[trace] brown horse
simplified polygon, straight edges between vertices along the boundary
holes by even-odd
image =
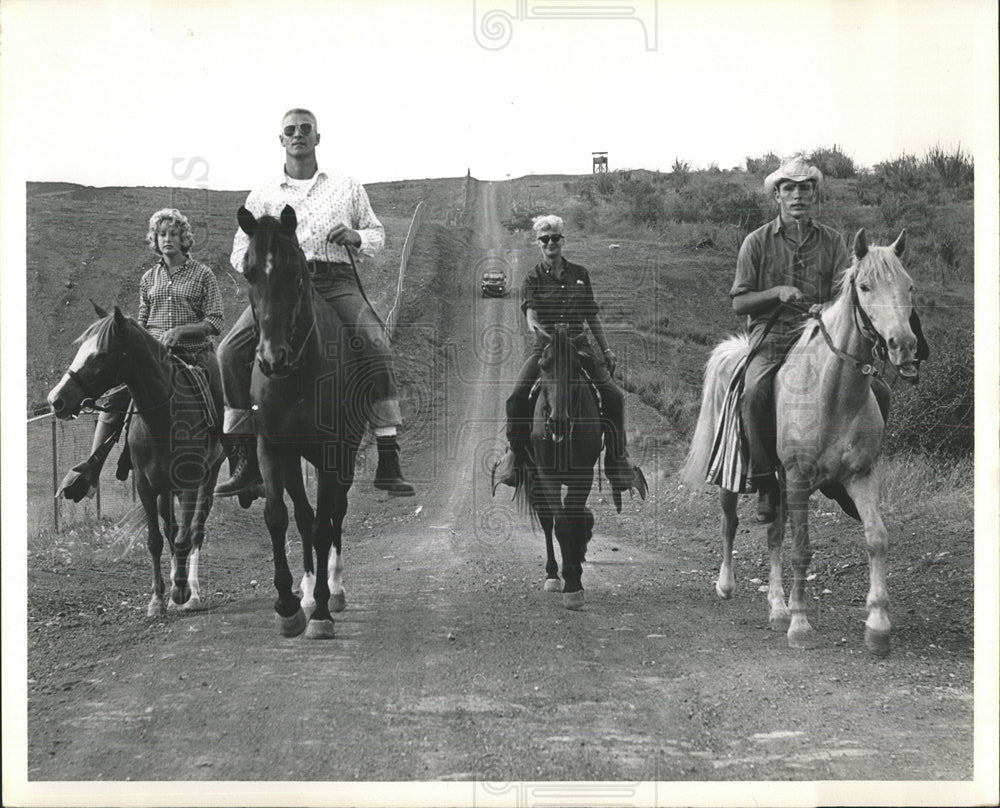
[[[275,569],[274,582],[278,595],[274,605],[279,632],[288,637],[305,632],[309,639],[333,638],[334,626],[330,611],[341,611],[347,604],[343,585],[342,528],[348,505],[347,494],[353,482],[356,453],[367,426],[360,402],[364,382],[353,344],[334,311],[314,290],[305,257],[296,238],[297,219],[294,210],[286,205],[279,219],[263,215],[259,220],[243,207],[238,212],[239,227],[250,237],[243,268],[259,336],[251,387],[258,437],[257,449],[266,493],[265,522],[271,536]],[[302,602],[294,593],[285,548],[288,514],[283,492],[287,491],[293,502],[295,520],[303,542],[304,577]],[[304,489],[300,457],[310,462],[317,470],[317,502],[315,514]]]
[[[515,494],[529,506],[543,528],[547,553],[545,590],[563,592],[563,606],[569,609],[579,609],[583,607],[582,566],[594,524],[593,514],[586,506],[593,484],[594,470],[602,449],[602,427],[595,394],[582,372],[576,344],[569,338],[567,326],[557,325],[552,335],[539,331],[538,338],[545,344],[539,363],[539,392],[535,406],[531,438],[532,458],[524,476],[525,484]],[[563,582],[560,586],[553,544],[553,529],[561,550]]]
[[[134,413],[128,439],[137,490],[147,518],[148,544],[153,566],[152,596],[146,614],[154,618],[165,610],[160,561],[163,546],[160,519],[171,550],[170,603],[188,611],[202,609],[198,578],[199,555],[205,536],[205,524],[212,506],[214,486],[223,457],[218,434],[221,430],[222,413],[215,410],[200,369],[189,367],[131,318],[126,318],[117,307],[110,316],[95,306],[100,318],[78,338],[79,349],[64,376],[48,395],[48,402],[57,419],[75,418],[83,408],[93,408],[98,397],[113,387],[125,383],[134,401]],[[174,499],[179,505],[179,519],[175,519]]]
[[[781,465],[782,500],[776,518],[767,529],[770,564],[768,592],[771,628],[786,629],[791,647],[809,647],[816,641],[806,615],[805,581],[811,557],[808,535],[808,499],[817,489],[838,500],[847,513],[863,521],[869,560],[870,586],[867,598],[866,646],[880,657],[890,653],[890,629],[886,572],[887,535],[878,503],[879,482],[877,460],[881,450],[885,416],[871,385],[879,363],[891,363],[910,384],[918,382],[920,361],[930,355],[912,301],[913,282],[899,260],[905,249],[905,230],[890,247],[869,246],[863,230],[857,232],[853,245],[854,261],[842,276],[838,295],[807,325],[776,377],[777,449]],[[734,337],[716,347],[706,367],[701,412],[681,478],[694,487],[704,484],[717,425],[731,380],[750,348],[746,337]],[[733,541],[738,523],[736,513],[737,492],[720,489],[723,517],[723,560],[716,586],[718,596],[729,599],[735,587],[732,565]],[[791,517],[793,537],[793,583],[787,607],[782,583],[781,552],[786,512]]]

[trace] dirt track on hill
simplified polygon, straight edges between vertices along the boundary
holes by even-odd
[[[717,517],[712,499],[676,511],[669,477],[649,457],[650,500],[630,502],[619,517],[602,491],[591,495],[597,523],[583,579],[588,603],[580,613],[561,609],[559,596],[543,592],[544,541],[503,497],[490,498],[487,470],[499,447],[502,404],[522,358],[521,316],[514,298],[481,299],[477,281],[487,263],[506,263],[514,286],[535,261],[535,250],[500,228],[495,184],[477,183],[465,271],[442,280],[451,297],[451,321],[437,323],[448,361],[427,383],[441,403],[431,425],[437,437],[403,459],[419,490],[415,500],[385,500],[363,473],[352,492],[345,537],[347,610],[335,616],[337,637],[327,642],[280,638],[273,625],[270,553],[259,502],[248,513],[221,502],[213,514],[201,571],[210,611],[147,621],[143,616],[149,583],[141,544],[120,569],[78,569],[60,576],[29,562],[28,776],[30,780],[175,780],[466,781],[468,803],[513,804],[534,783],[552,780],[619,780],[640,794],[642,781],[964,780],[972,776],[972,650],[967,633],[948,640],[949,625],[925,623],[921,592],[892,590],[896,645],[886,661],[867,656],[862,642],[865,568],[845,570],[842,588],[831,596],[815,591],[820,647],[799,653],[768,629],[765,596],[756,591],[763,550],[763,529],[743,525],[734,601],[717,601],[711,584],[717,559]],[[859,527],[831,514],[813,526],[817,545],[841,535],[852,559],[863,559]],[[570,802],[629,800],[596,786],[579,786]],[[641,424],[651,416],[630,396],[629,421]],[[890,525],[894,546],[912,526]]]

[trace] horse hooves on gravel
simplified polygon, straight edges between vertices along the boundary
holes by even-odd
[[[562,592],[562,583],[560,579],[556,578],[549,578],[544,581],[543,591],[550,592]]]
[[[787,611],[773,611],[769,617],[769,628],[773,631],[786,633],[789,629],[791,621],[791,614]]]
[[[308,639],[334,639],[334,624],[333,620],[310,620],[305,631],[305,637]]]
[[[307,620],[311,618],[316,606],[315,601],[311,601],[307,602],[303,600],[301,603],[301,608]]]
[[[207,606],[201,598],[193,594],[184,605],[179,608],[184,612],[198,612],[207,610]]]
[[[279,614],[275,613],[275,622],[282,636],[289,637],[294,637],[302,634],[306,627],[307,619],[301,608],[292,616],[287,618],[283,617]]]
[[[331,612],[342,612],[346,607],[346,595],[342,593],[331,594],[329,600],[328,607]]]
[[[562,598],[564,608],[572,610],[579,610],[583,608],[584,604],[584,593],[582,589],[575,592],[565,593],[564,591]]]
[[[148,618],[157,618],[163,616],[166,612],[165,604],[161,598],[153,598],[148,605],[146,614]]]
[[[173,605],[179,607],[184,605],[190,598],[192,593],[190,587],[184,586],[186,587],[171,586],[170,599]]]
[[[788,644],[790,648],[809,650],[816,648],[816,639],[814,630],[808,629],[790,630],[787,636]]]
[[[884,657],[889,655],[891,648],[890,632],[886,631],[875,631],[870,629],[866,629],[865,636],[865,644],[868,650],[873,654],[880,657]]]

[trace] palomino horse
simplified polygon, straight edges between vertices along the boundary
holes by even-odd
[[[170,603],[188,611],[203,609],[198,580],[199,555],[205,536],[205,524],[213,503],[213,490],[224,455],[218,437],[222,423],[222,412],[217,412],[201,370],[189,367],[132,319],[125,317],[117,307],[111,316],[94,306],[101,318],[86,329],[77,341],[81,345],[64,376],[48,395],[48,402],[57,419],[75,418],[84,407],[96,407],[96,399],[114,386],[125,383],[132,397],[135,409],[128,437],[137,490],[147,518],[148,544],[153,566],[152,596],[146,614],[153,618],[165,610],[160,560],[163,547],[160,519],[171,550]],[[179,505],[179,519],[175,519],[174,497]]]
[[[264,215],[258,220],[243,207],[238,212],[239,227],[250,237],[243,268],[260,337],[251,384],[258,434],[257,449],[266,491],[265,520],[272,542],[275,569],[274,582],[278,595],[274,605],[278,627],[283,636],[296,636],[305,630],[307,638],[326,639],[335,635],[331,611],[342,611],[347,603],[343,584],[342,525],[348,506],[347,494],[353,482],[356,453],[365,429],[364,416],[357,405],[363,379],[348,378],[356,352],[334,311],[314,290],[305,257],[297,240],[295,210],[286,205],[279,219]],[[284,545],[289,513],[283,499],[286,490],[293,501],[295,520],[303,542],[304,577],[302,602],[294,593]],[[303,485],[300,457],[317,468],[317,507],[314,515]],[[335,556],[329,570],[331,547]]]
[[[531,437],[533,457],[524,477],[526,487],[517,491],[538,519],[545,534],[547,557],[545,590],[561,591],[552,539],[553,528],[561,550],[563,581],[563,605],[570,610],[583,607],[582,566],[595,519],[586,505],[593,484],[594,468],[602,449],[602,428],[595,395],[582,373],[576,345],[569,337],[567,325],[557,325],[552,336],[540,331],[536,333],[545,346],[539,362],[539,393],[535,408]]]
[[[786,629],[790,647],[811,647],[815,640],[806,613],[805,581],[811,556],[808,534],[808,499],[818,489],[838,500],[847,512],[863,521],[870,569],[865,642],[871,652],[882,657],[890,652],[890,629],[886,575],[887,534],[880,512],[877,462],[884,432],[884,416],[871,386],[877,360],[890,362],[910,384],[918,381],[919,361],[930,355],[911,301],[913,284],[899,259],[905,248],[905,230],[890,247],[868,246],[864,230],[858,231],[853,244],[854,260],[841,279],[838,295],[808,324],[776,376],[777,450],[781,465],[782,500],[776,518],[768,527],[770,570],[768,589],[771,628]],[[691,486],[703,485],[722,405],[733,374],[750,349],[746,336],[730,338],[715,348],[706,366],[701,412],[682,475]],[[720,597],[729,598],[735,589],[731,552],[737,525],[736,492],[719,489],[723,516],[723,559],[715,590]],[[793,581],[787,607],[782,583],[781,553],[786,512],[791,516],[793,543]]]

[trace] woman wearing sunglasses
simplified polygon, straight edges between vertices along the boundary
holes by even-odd
[[[533,331],[550,331],[558,323],[567,323],[570,338],[584,334],[584,325],[588,326],[600,349],[599,355],[584,337],[580,350],[583,367],[600,391],[606,443],[605,471],[614,489],[623,492],[637,484],[637,473],[628,457],[624,427],[624,396],[612,378],[617,359],[607,341],[594,297],[588,270],[567,260],[562,255],[564,241],[563,220],[554,214],[535,218],[533,228],[540,248],[541,260],[526,277],[522,291],[522,306],[529,329]],[[529,393],[539,375],[538,361],[543,347],[536,339],[532,352],[523,364],[513,392],[506,402],[508,450],[498,463],[493,477],[497,482],[514,486],[516,481],[516,468],[524,461],[530,440],[532,414],[529,403]]]

